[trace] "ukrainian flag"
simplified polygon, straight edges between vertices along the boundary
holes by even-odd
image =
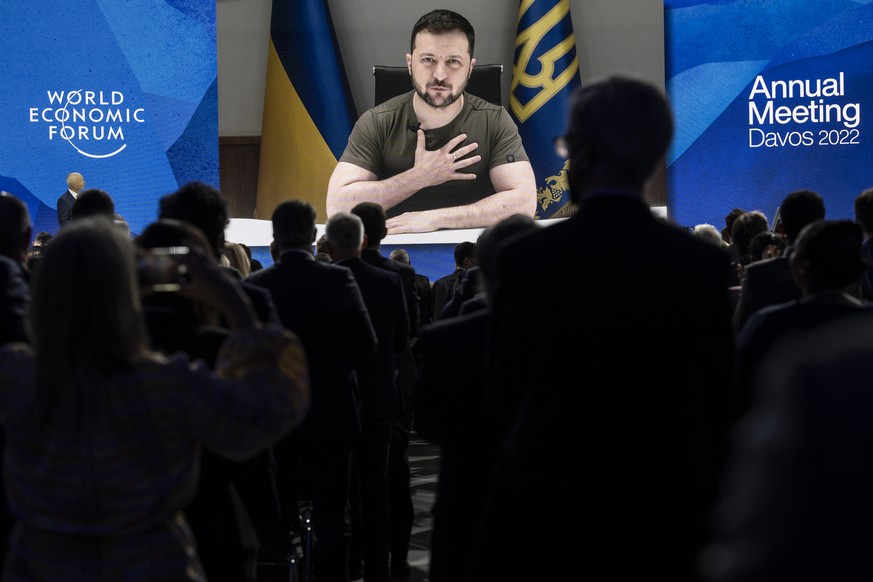
[[[327,220],[325,200],[329,178],[343,151],[357,116],[326,0],[273,0],[262,132],[256,213],[259,218],[268,219],[280,201],[291,198],[307,200],[316,208],[320,224]]]
[[[573,90],[581,84],[575,40],[571,18],[569,0],[520,0],[510,101],[510,113],[516,122],[537,179],[538,200],[536,218],[552,218],[560,215],[569,208],[569,186],[567,177],[568,161],[555,153],[555,140],[564,134],[570,100]]]

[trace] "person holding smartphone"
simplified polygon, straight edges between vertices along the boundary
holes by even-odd
[[[29,321],[34,347],[9,343],[0,350],[0,419],[6,436],[5,475],[9,507],[17,521],[4,567],[4,579],[82,580],[192,580],[205,578],[191,531],[182,510],[196,489],[202,446],[236,460],[249,459],[301,423],[309,408],[308,368],[301,342],[284,328],[257,325],[251,305],[236,283],[222,275],[216,264],[197,248],[180,258],[191,278],[178,292],[212,306],[225,316],[233,332],[222,346],[213,371],[181,354],[168,357],[151,351],[144,331],[133,244],[106,218],[92,218],[68,224],[48,248],[33,279]]]

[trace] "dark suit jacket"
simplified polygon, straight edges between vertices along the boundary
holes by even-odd
[[[433,321],[437,321],[443,318],[443,310],[445,306],[451,299],[454,293],[455,287],[464,271],[464,269],[456,268],[455,272],[435,280],[432,286],[431,293],[432,303]]]
[[[260,321],[264,323],[272,323],[281,324],[277,311],[270,292],[243,279],[241,273],[237,269],[227,266],[221,266],[222,270],[228,275],[238,281],[242,289],[250,300],[257,316]]]
[[[489,392],[511,431],[505,441],[492,489],[478,566],[501,570],[487,574],[493,580],[574,579],[582,572],[593,580],[692,580],[696,554],[706,538],[707,516],[716,497],[726,430],[733,359],[733,342],[727,286],[728,253],[655,216],[641,198],[623,193],[596,193],[585,198],[574,217],[508,241],[498,253],[490,335]],[[517,512],[535,499],[535,515],[523,520]],[[544,560],[504,560],[507,555],[549,556]],[[572,526],[572,537],[545,535]],[[568,458],[577,459],[577,471],[567,471]]]
[[[406,350],[409,340],[409,324],[403,288],[399,275],[364,262],[359,258],[351,258],[335,263],[351,270],[360,289],[378,340],[375,353],[357,367],[362,420],[378,420],[396,416],[401,410],[402,404],[399,393],[395,352]]]
[[[419,337],[419,298],[415,290],[415,272],[412,267],[392,260],[384,256],[377,249],[363,249],[361,259],[368,264],[397,273],[400,277],[403,285],[410,324],[410,338]],[[396,354],[399,373],[400,391],[402,399],[411,407],[413,394],[416,370],[416,364],[411,347],[407,347]]]
[[[71,220],[71,215],[72,209],[75,199],[68,189],[57,199],[57,214],[59,227],[62,227]]]
[[[414,287],[419,300],[419,305],[420,309],[418,329],[432,322],[433,318],[431,291],[431,285],[430,281],[426,275],[415,273]]]
[[[866,312],[865,308],[835,304],[794,301],[766,306],[752,314],[736,337],[736,387],[734,399],[735,416],[740,417],[744,416],[758,397],[754,390],[753,379],[762,361],[766,359],[767,354],[784,338],[802,331],[807,331],[842,318],[862,315]]]
[[[747,266],[734,313],[733,323],[735,332],[739,332],[750,315],[765,306],[783,303],[800,298],[801,292],[794,280],[787,256],[782,256],[755,262]]]
[[[359,409],[356,397],[357,385],[354,369],[372,355],[376,347],[376,336],[358,286],[350,270],[344,267],[317,261],[311,253],[293,250],[282,253],[278,262],[249,276],[246,281],[269,290],[282,324],[297,335],[303,343],[309,365],[312,400],[308,417],[290,434],[301,438],[318,437],[355,437],[360,431]]]
[[[873,505],[869,494],[873,485],[873,433],[870,429],[870,419],[873,414],[873,393],[870,389],[870,347],[873,343],[873,319],[870,314],[860,314],[818,327],[813,331],[798,334],[762,360],[760,381],[754,385],[762,394],[746,421],[737,426],[727,485],[713,520],[720,554],[731,556],[710,580],[714,582],[808,582],[873,580],[873,563],[870,559],[870,548],[873,543]]]
[[[410,324],[410,337],[418,337],[420,314],[420,300],[416,292],[416,272],[411,266],[391,260],[383,255],[376,249],[363,249],[361,259],[368,264],[397,273],[400,277],[404,290]]]
[[[440,446],[440,462],[431,546],[430,578],[433,582],[460,581],[465,579],[472,550],[470,543],[459,543],[477,529],[496,461],[499,442],[499,434],[486,403],[484,366],[489,313],[485,310],[466,316],[460,316],[437,322],[423,328],[420,342],[421,364],[415,394],[415,428],[423,438]]]

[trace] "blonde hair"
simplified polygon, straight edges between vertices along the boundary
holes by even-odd
[[[245,251],[241,245],[235,242],[225,241],[223,257],[227,257],[228,265],[239,270],[244,278],[249,276],[251,272],[251,264]]]

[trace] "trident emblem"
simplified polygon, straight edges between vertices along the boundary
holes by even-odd
[[[569,14],[569,1],[562,0],[539,20],[516,36],[516,48],[521,47],[519,55],[514,66],[510,100],[510,108],[518,120],[523,123],[571,81],[578,70],[578,57],[576,57],[564,71],[556,71],[556,64],[575,47],[575,38],[573,33],[539,57],[540,69],[537,74],[529,74],[528,68],[539,44],[550,30]],[[519,84],[530,89],[539,89],[527,103],[521,103],[515,92]],[[524,0],[520,10],[519,21],[534,2],[534,0]]]

